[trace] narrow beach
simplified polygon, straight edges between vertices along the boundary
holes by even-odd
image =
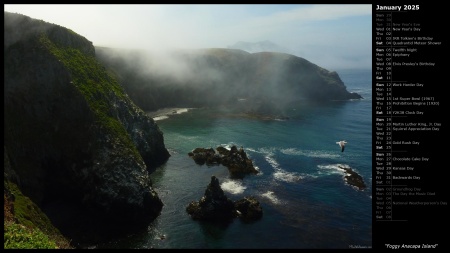
[[[187,112],[194,108],[174,108],[168,107],[170,108],[165,108],[159,109],[156,111],[151,111],[145,112],[156,121],[166,119],[171,116],[174,115],[181,114]]]

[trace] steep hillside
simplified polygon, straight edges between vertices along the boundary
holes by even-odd
[[[153,110],[163,107],[185,107],[225,105],[234,108],[239,100],[246,103],[240,103],[237,109],[247,111],[282,112],[292,104],[303,101],[326,102],[332,100],[345,100],[362,98],[358,94],[348,92],[344,84],[336,72],[331,72],[304,59],[290,54],[272,52],[248,53],[243,50],[214,48],[198,50],[181,50],[165,54],[156,54],[144,51],[132,50],[123,50],[108,48],[96,48],[99,60],[118,75],[119,81],[136,104],[145,110]]]
[[[59,230],[75,244],[103,240],[118,234],[144,227],[158,215],[162,207],[161,201],[151,185],[149,170],[164,163],[170,155],[164,145],[163,135],[154,121],[132,102],[119,84],[96,59],[95,49],[90,41],[63,27],[17,14],[5,12],[4,53],[4,142],[5,154],[15,177],[14,181],[5,181],[5,193],[14,194],[8,186],[14,183],[20,191],[38,206]]]

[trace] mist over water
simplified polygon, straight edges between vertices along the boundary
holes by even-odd
[[[276,52],[266,52],[250,53],[236,49],[215,48],[168,51],[163,52],[144,50],[126,50],[97,47],[96,54],[99,60],[116,74],[126,91],[137,105],[148,111],[166,107],[220,107],[237,112],[248,112],[269,115],[285,116],[290,108],[300,102],[305,104],[311,101],[318,102],[332,100],[347,100],[358,95],[350,94],[337,73],[320,67],[305,59],[293,55]]]
[[[343,70],[338,72],[350,91],[359,91],[365,99],[349,101],[336,101],[327,105],[300,107],[292,107],[289,111],[289,120],[280,121],[230,117],[222,117],[219,110],[202,108],[190,109],[185,113],[171,115],[156,122],[164,133],[165,143],[172,155],[166,164],[159,168],[151,175],[154,187],[164,204],[161,215],[153,221],[145,232],[106,244],[96,245],[97,248],[176,248],[180,249],[197,248],[229,249],[246,248],[347,248],[351,245],[371,246],[372,240],[372,197],[371,179],[372,175],[371,130],[371,70]],[[214,224],[192,220],[184,209],[192,201],[198,201],[203,195],[212,175],[217,177],[226,195],[234,201],[247,196],[255,196],[260,202],[264,213],[262,219],[248,224],[236,219],[229,225]],[[234,145],[242,147],[261,173],[254,175],[249,175],[240,180],[230,178],[227,168],[221,165],[215,166],[198,165],[186,154],[197,147],[215,148],[220,145],[228,148]],[[344,182],[345,172],[339,166],[351,168],[362,176],[367,188],[362,192]],[[336,140],[347,139],[346,152],[341,152]]]

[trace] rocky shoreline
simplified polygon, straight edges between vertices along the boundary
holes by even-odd
[[[170,108],[165,108],[159,109],[155,111],[146,111],[147,115],[155,120],[161,120],[167,118],[171,116],[180,114],[188,112],[190,110],[195,109],[193,108],[186,108],[172,107],[168,107]]]

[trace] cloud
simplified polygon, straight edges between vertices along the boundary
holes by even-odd
[[[152,49],[226,47],[240,41],[255,42],[268,40],[299,53],[308,52],[300,57],[308,56],[310,61],[325,67],[335,67],[325,61],[328,59],[357,59],[353,65],[360,66],[361,62],[371,62],[371,5],[327,5],[323,4],[315,5],[252,5],[230,4],[222,5],[180,4],[114,5],[110,4],[100,5],[83,4],[67,5],[32,5],[28,4],[14,5],[5,5],[5,11],[16,12],[68,28],[92,41],[95,46]],[[330,54],[326,57],[318,57],[326,51]],[[334,51],[328,49],[340,49]]]

